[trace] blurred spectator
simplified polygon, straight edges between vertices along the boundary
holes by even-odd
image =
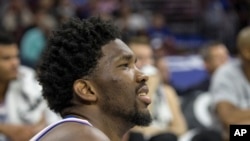
[[[56,121],[58,117],[50,111],[48,109],[44,101],[41,96],[41,88],[35,79],[35,72],[27,67],[20,66],[19,62],[18,53],[18,49],[17,45],[11,37],[7,33],[1,32],[0,35],[0,124],[0,141],[26,141],[43,128],[49,123]]]
[[[88,17],[92,14],[92,11],[94,7],[90,0],[85,0],[81,1],[81,0],[76,1],[78,0],[73,0],[75,1],[74,4],[76,6],[76,10],[75,13],[76,11],[76,16],[80,18],[81,19],[83,18],[84,19]]]
[[[56,22],[54,18],[45,11],[42,9],[38,9],[35,14],[35,26],[27,30],[24,34],[21,40],[20,45],[20,55],[22,60],[22,64],[23,64],[32,68],[35,68],[45,47],[46,47],[47,38],[51,30],[56,26]]]
[[[96,5],[95,9],[96,8],[93,14],[93,15],[98,14],[103,14],[107,15],[106,14],[110,15],[114,14],[112,13],[117,10],[119,6],[119,1],[117,0],[96,0]]]
[[[216,121],[215,126],[222,125],[218,127],[225,137],[225,141],[229,139],[229,124],[250,124],[250,119],[249,121],[250,113],[250,39],[250,27],[246,27],[239,32],[237,39],[237,45],[239,52],[239,58],[223,66],[217,71],[212,79],[212,86],[211,88],[213,107],[216,117]]]
[[[57,15],[58,17],[59,23],[63,23],[61,22],[68,20],[70,18],[75,16],[75,7],[71,1],[72,0],[59,0],[56,10]]]
[[[124,1],[123,4],[120,5],[120,7],[119,11],[116,12],[117,17],[116,22],[119,28],[126,34],[128,38],[132,36],[143,35],[147,34],[146,33],[146,31],[149,25],[149,22],[146,15],[143,12],[136,9],[131,9],[131,6],[127,3],[129,2]]]
[[[219,133],[215,130],[212,128],[213,120],[213,116],[214,116],[211,111],[211,95],[209,91],[210,84],[210,80],[214,73],[218,69],[229,61],[229,53],[225,45],[221,42],[216,41],[212,41],[207,43],[201,48],[200,54],[203,60],[205,69],[207,71],[208,75],[203,81],[195,85],[190,87],[189,89],[184,92],[185,94],[182,98],[182,108],[183,112],[188,124],[189,129],[194,129],[195,131],[194,136],[193,134],[192,141],[202,140],[201,141],[207,140],[214,141],[221,141],[221,137]]]
[[[179,100],[177,95],[173,88],[169,85],[163,83],[162,76],[154,66],[154,59],[153,52],[147,39],[148,38],[138,37],[133,39],[128,43],[130,47],[137,57],[137,64],[136,62],[137,67],[146,73],[150,75],[150,78],[148,84],[150,90],[149,94],[152,99],[152,103],[150,109],[152,114],[153,120],[152,124],[148,127],[142,128],[136,127],[132,130],[130,134],[129,141],[135,141],[133,140],[140,141],[138,137],[141,133],[141,140],[143,141],[148,138],[150,138],[150,141],[158,141],[162,140],[177,141],[178,137],[186,132],[186,124],[183,116],[180,109]]]
[[[226,46],[221,42],[215,41],[214,42],[210,42],[206,44],[201,49],[201,56],[204,62],[205,67],[207,71],[210,75],[210,76],[221,66],[229,61],[229,53]]]
[[[208,77],[200,83],[190,87],[185,93],[192,93],[195,91],[200,91],[205,92],[209,90],[210,82],[210,80],[213,74],[219,67],[223,65],[229,61],[229,53],[227,48],[222,42],[216,41],[211,41],[207,43],[201,48],[200,54],[203,60],[205,69],[207,71],[208,75]]]
[[[5,7],[1,7],[4,9],[2,14],[1,17],[1,23],[3,28],[9,32],[10,32],[15,35],[16,38],[19,42],[19,40],[25,29],[27,27],[33,24],[33,15],[31,11],[27,5],[25,0],[10,0],[10,1],[6,3]]]
[[[229,0],[213,0],[207,1],[209,0],[204,0],[200,3],[203,3],[201,7],[203,10],[201,14],[201,27],[202,27],[201,31],[204,37],[205,37],[210,40],[219,40],[223,41],[223,42],[229,50],[231,54],[234,54],[235,48],[235,40],[239,22],[238,21],[238,16],[233,8],[233,6]]]
[[[174,38],[168,26],[167,25],[167,20],[163,14],[161,13],[157,13],[157,12],[153,14],[152,15],[152,21],[150,24],[150,25],[147,30],[147,33],[150,38],[151,45],[158,55],[163,56],[161,55],[165,55],[174,54],[175,52],[174,45],[175,47]]]
[[[124,33],[129,33],[124,37],[128,37],[136,35],[149,35],[151,41],[153,42],[161,40],[161,47],[152,43],[152,47],[155,49],[159,49],[157,53],[167,55],[178,54],[182,54],[193,51],[208,39],[223,41],[228,48],[230,53],[234,55],[235,53],[235,36],[239,29],[249,24],[249,7],[250,3],[246,0],[236,1],[238,0],[161,0],[156,2],[152,0],[144,1],[109,0],[28,0],[0,0],[0,16],[1,20],[0,28],[9,30],[14,33],[18,43],[26,29],[33,25],[34,17],[34,12],[38,9],[42,9],[59,23],[71,17],[76,16],[80,18],[86,18],[95,15],[99,15],[103,18],[112,19],[117,22],[119,28],[123,29]]]
[[[155,38],[159,38],[163,40],[169,36],[170,35],[170,31],[167,26],[166,19],[164,15],[160,13],[154,13],[152,18],[152,23],[148,30],[148,35],[149,33],[150,38],[154,39]]]
[[[34,11],[38,10],[36,9],[40,9],[44,11],[45,11],[52,16],[55,16],[56,14],[55,4],[55,0],[37,0],[37,1]]]

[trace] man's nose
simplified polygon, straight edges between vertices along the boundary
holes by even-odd
[[[139,83],[143,82],[147,82],[149,78],[147,75],[142,72],[138,70],[139,71],[137,75],[136,81]]]
[[[13,58],[12,61],[12,65],[16,67],[17,65],[18,67],[20,63],[20,59],[16,57],[17,58]]]

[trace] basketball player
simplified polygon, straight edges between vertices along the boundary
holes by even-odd
[[[135,66],[136,58],[134,54],[120,38],[120,34],[116,27],[109,21],[104,21],[99,18],[93,17],[85,20],[73,19],[63,24],[60,28],[56,30],[50,38],[48,47],[45,52],[38,70],[38,77],[40,82],[43,87],[43,95],[48,102],[50,108],[61,115],[64,119],[48,127],[31,139],[31,141],[80,141],[84,140],[89,141],[119,141],[127,131],[136,125],[147,126],[151,121],[151,117],[147,108],[151,101],[147,95],[148,89],[146,82],[149,78],[144,74]]]

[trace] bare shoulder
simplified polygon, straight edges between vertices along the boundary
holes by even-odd
[[[56,127],[46,134],[41,140],[42,141],[81,141],[110,141],[107,136],[98,129],[97,128],[72,122],[66,122],[68,123],[64,123]]]

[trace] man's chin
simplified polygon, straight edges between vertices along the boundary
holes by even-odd
[[[145,110],[135,113],[131,120],[131,122],[138,126],[149,126],[152,121],[152,118],[150,114],[149,110],[147,110],[143,111]]]

